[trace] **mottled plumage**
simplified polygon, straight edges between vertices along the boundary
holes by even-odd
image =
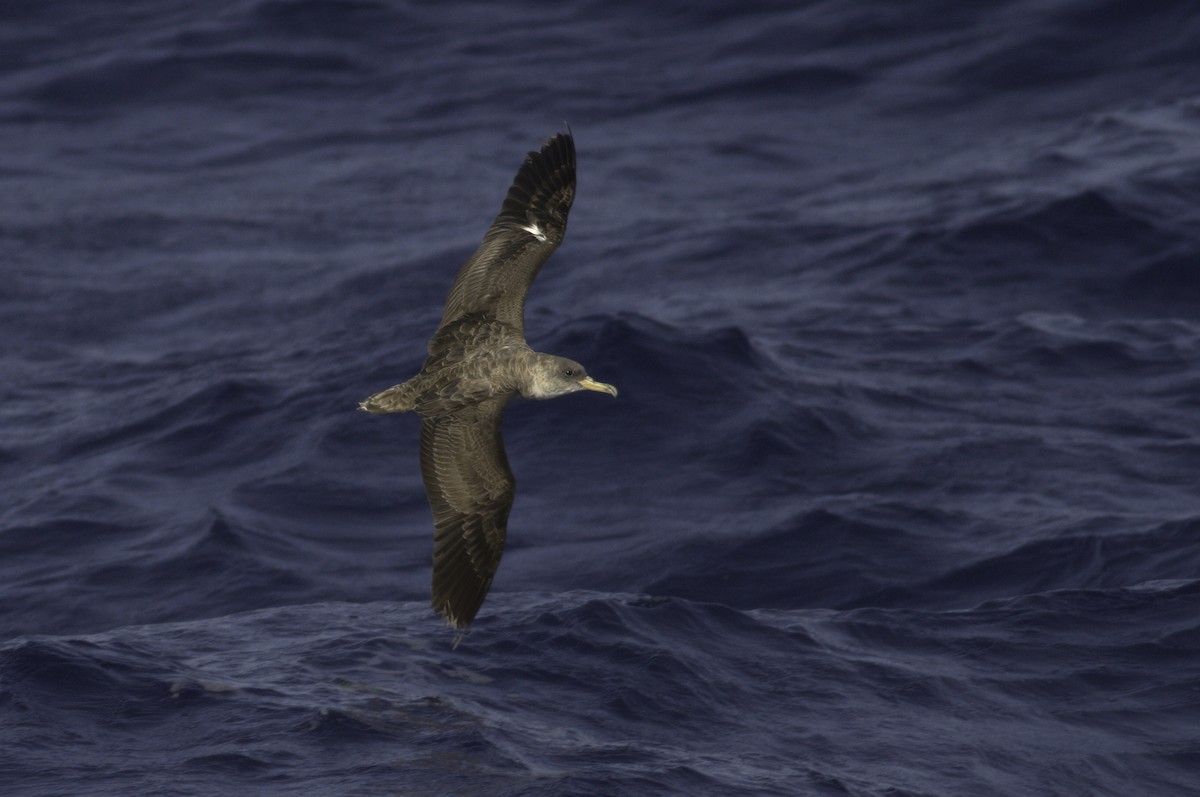
[[[420,373],[407,381],[369,397],[359,407],[373,413],[416,411],[421,417],[420,468],[435,522],[432,606],[454,626],[463,630],[470,624],[484,600],[501,559],[515,487],[501,437],[501,418],[508,403],[517,393],[528,398],[550,398],[583,389],[617,393],[614,387],[593,381],[578,362],[532,351],[524,340],[524,300],[535,275],[562,240],[575,190],[575,150],[571,134],[558,134],[526,158],[508,192],[498,216],[475,253],[462,266],[448,296],[442,321],[429,343],[429,355]]]

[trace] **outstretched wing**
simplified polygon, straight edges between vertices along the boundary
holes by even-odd
[[[562,241],[575,190],[575,151],[572,135],[558,134],[546,141],[538,152],[530,152],[518,172],[495,221],[478,249],[461,268],[448,296],[441,326],[470,313],[493,317],[522,331],[525,298],[533,279],[550,255]]]
[[[432,606],[453,626],[464,629],[471,623],[484,600],[502,556],[508,516],[516,487],[501,439],[501,417],[508,398],[492,398],[452,414],[422,419],[420,453],[422,475],[435,524],[432,595]]]

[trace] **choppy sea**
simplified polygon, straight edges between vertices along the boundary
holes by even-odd
[[[426,3],[377,0],[44,0],[0,6],[0,792],[7,795],[170,795],[1162,797],[1200,794],[1200,3],[1112,0],[698,2]],[[523,156],[569,122],[577,140],[579,185],[566,240],[532,288],[527,327],[533,347],[575,358],[622,394],[514,404],[504,432],[519,487],[504,562],[478,619],[460,645],[428,607],[432,526],[417,470],[416,418],[357,413],[356,402],[416,371],[453,275],[488,227]]]

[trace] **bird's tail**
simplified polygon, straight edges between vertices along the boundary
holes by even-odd
[[[409,381],[392,387],[377,393],[360,402],[359,409],[372,413],[393,413],[410,411],[415,408],[417,392]]]

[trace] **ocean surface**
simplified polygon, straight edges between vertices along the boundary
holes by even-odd
[[[44,0],[0,6],[0,795],[169,795],[1159,797],[1200,794],[1200,4],[1122,0],[718,2],[427,3],[362,0]],[[506,554],[489,598],[461,645],[428,606],[432,527],[417,468],[417,418],[361,414],[356,402],[419,369],[453,275],[487,229],[524,154],[569,124],[577,140],[579,185],[566,239],[533,286],[527,310],[531,345],[576,359],[622,394],[513,404],[504,432],[519,487]]]

